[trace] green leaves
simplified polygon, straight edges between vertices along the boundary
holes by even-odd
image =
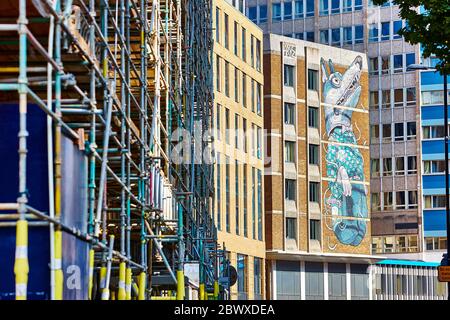
[[[400,7],[400,17],[407,22],[407,26],[399,32],[405,39],[408,42],[412,44],[421,44],[423,52],[422,52],[424,59],[433,55],[440,59],[440,63],[435,67],[442,73],[450,74],[450,0],[393,0],[392,2]],[[373,0],[373,4],[382,5],[386,0]]]

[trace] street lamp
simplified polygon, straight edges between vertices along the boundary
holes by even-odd
[[[445,73],[443,74],[444,80],[443,84],[444,88],[444,127],[445,161],[445,175],[446,197],[445,201],[446,205],[446,218],[447,240],[447,258],[446,265],[450,265],[450,250],[449,246],[450,230],[450,220],[449,189],[449,168],[448,145],[448,140],[449,136],[448,129],[448,112],[447,89],[447,74]],[[407,66],[406,71],[412,71],[416,70],[423,71],[428,70],[433,71],[437,70],[434,68],[430,68],[424,65],[420,64],[412,64]],[[447,296],[450,301],[450,281],[447,284],[448,289]]]

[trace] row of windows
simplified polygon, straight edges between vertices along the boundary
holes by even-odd
[[[416,140],[416,122],[400,122],[398,123],[392,123],[377,125],[379,124],[371,125],[371,143],[379,143],[380,133],[380,125],[382,130],[382,134],[381,138],[383,143],[395,141],[397,142],[401,141],[410,140]]]
[[[240,57],[243,61],[248,62],[247,41],[250,41],[250,65],[260,71],[261,71],[261,66],[262,48],[261,41],[251,34],[248,37],[247,30],[243,27],[242,27],[235,21],[233,24],[233,51],[236,56]],[[230,49],[230,19],[228,14],[223,13],[223,31],[221,28],[221,18],[222,16],[220,8],[216,8],[216,35],[215,37],[217,42],[222,44],[226,49]]]
[[[295,125],[296,113],[296,105],[292,103],[284,103],[284,123],[288,125]],[[319,128],[319,109],[316,107],[309,106],[308,109],[308,127],[311,128]]]
[[[248,299],[248,291],[249,287],[248,280],[248,275],[249,267],[248,269],[249,260],[249,256],[241,254],[237,254],[237,263],[236,268],[237,274],[237,278],[238,300],[244,300]],[[262,299],[262,259],[254,256],[253,261],[253,288],[254,300],[258,300]]]
[[[336,14],[362,10],[362,0],[320,0],[319,9],[319,15],[323,15]]]
[[[242,104],[246,109],[248,106],[248,99],[250,99],[251,110],[259,115],[262,115],[262,85],[258,82],[250,77],[245,73],[232,65],[226,60],[222,65],[222,58],[216,55],[216,90],[219,92],[223,92],[226,96],[231,98],[230,84],[232,80],[234,83],[234,90],[233,94],[235,102],[242,102]],[[222,67],[223,69],[223,87],[222,84]],[[247,92],[250,85],[250,96]],[[233,79],[231,79],[231,75],[233,75]]]
[[[397,191],[393,192],[389,191],[390,192],[371,193],[371,209],[374,211],[386,211],[397,210],[412,209],[417,208],[418,202],[417,191]]]
[[[364,29],[363,25],[354,25],[356,26],[341,27],[343,28],[326,29],[320,30],[320,43],[328,45],[338,46],[356,44],[363,43],[364,39]]]
[[[392,40],[401,39],[402,37],[398,32],[402,29],[403,25],[403,20],[397,20],[395,21],[388,21],[379,23],[369,24],[369,42],[374,42]]]
[[[234,145],[236,149],[239,149],[247,153],[250,146],[251,154],[261,160],[263,155],[262,145],[263,133],[262,128],[253,123],[249,124],[247,123],[247,119],[242,117],[237,113],[234,114],[234,132],[231,128],[231,113],[229,108],[222,108],[221,104],[216,104],[216,131],[217,139],[221,141],[222,127],[222,109],[224,109],[225,123],[224,134],[225,132],[225,141],[227,144],[231,144],[231,139],[234,134]],[[248,143],[248,129],[251,128],[250,136],[251,138],[251,144]]]
[[[287,64],[283,64],[283,82],[284,86],[293,88],[295,85],[295,66]],[[318,70],[308,69],[307,80],[308,91],[309,90],[318,91]]]
[[[247,164],[239,163],[236,159],[235,164],[235,193],[236,197],[235,226],[235,233],[240,236],[241,232],[240,226],[242,220],[243,224],[243,236],[248,238],[248,206],[247,195],[251,193],[252,213],[252,232],[253,238],[262,241],[263,237],[262,222],[262,174],[261,170],[254,167],[248,168]],[[226,155],[225,172],[225,231],[231,233],[230,220],[230,216],[231,210],[230,205],[231,187],[230,183],[231,177],[230,159]],[[222,188],[221,171],[222,165],[216,165],[216,195],[217,226],[218,230],[222,230],[221,194]],[[221,155],[219,152],[216,156],[220,159]],[[239,208],[242,208],[242,218]],[[238,204],[242,198],[242,205]],[[243,197],[236,196],[243,194]]]
[[[424,198],[424,208],[427,209],[445,209],[446,206],[445,195],[425,195]]]
[[[272,21],[274,22],[286,20],[297,19],[302,19],[306,17],[314,16],[314,0],[299,0],[295,1],[285,1],[282,3],[272,3]]]
[[[285,219],[286,223],[286,229],[285,238],[291,240],[297,240],[297,218],[288,217]],[[314,219],[310,219],[309,222],[309,239],[314,240],[319,240],[320,242],[321,236],[320,220]]]
[[[434,126],[423,126],[422,129],[422,135],[423,139],[441,139],[445,137],[445,129],[443,125],[436,125]]]
[[[433,105],[443,105],[444,103],[444,91],[439,90],[436,90],[432,91],[422,91],[422,106]],[[448,93],[448,101],[450,101],[450,90]]]
[[[372,254],[393,253],[418,252],[418,239],[417,235],[395,235],[397,236],[372,237]]]
[[[445,237],[425,237],[425,249],[429,251],[436,250],[443,250],[447,249],[447,238]]]
[[[290,37],[297,39],[304,40],[312,42],[315,42],[315,36],[314,31],[304,31],[306,32],[293,33],[289,33],[285,34],[285,36]]]
[[[407,53],[405,54],[401,54],[384,56],[369,58],[369,75],[386,75],[391,74],[402,73],[406,72],[407,66],[416,63],[415,53]]]
[[[295,163],[295,142],[291,141],[285,141],[284,146],[284,159],[286,163]],[[312,144],[308,144],[308,158],[309,164],[318,165],[319,163],[319,145]]]
[[[387,176],[399,176],[417,174],[417,169],[416,156],[399,156],[401,157],[389,158],[385,158],[379,159],[377,158],[371,159],[371,173],[372,177]]]
[[[414,87],[409,88],[400,88],[374,91],[370,91],[369,96],[369,108],[373,110],[374,109],[385,108],[383,109],[395,107],[393,108],[401,108],[407,106],[416,106],[416,88]]]

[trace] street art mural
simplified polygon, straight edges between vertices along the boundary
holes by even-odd
[[[327,62],[321,58],[322,80],[322,97],[324,104],[324,111],[326,131],[328,146],[326,150],[326,175],[328,179],[328,189],[324,192],[325,214],[332,219],[328,227],[332,230],[340,243],[345,245],[356,246],[360,245],[367,232],[368,215],[367,198],[367,188],[365,184],[364,167],[364,159],[357,145],[361,135],[356,123],[352,119],[353,113],[358,106],[361,94],[361,86],[360,81],[362,69],[362,58],[358,55],[349,67],[343,73],[336,71],[331,59]],[[332,250],[336,249],[336,244],[328,246]]]

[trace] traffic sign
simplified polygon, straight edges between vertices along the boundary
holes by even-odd
[[[441,282],[450,282],[450,266],[439,266],[438,269],[438,280]]]

